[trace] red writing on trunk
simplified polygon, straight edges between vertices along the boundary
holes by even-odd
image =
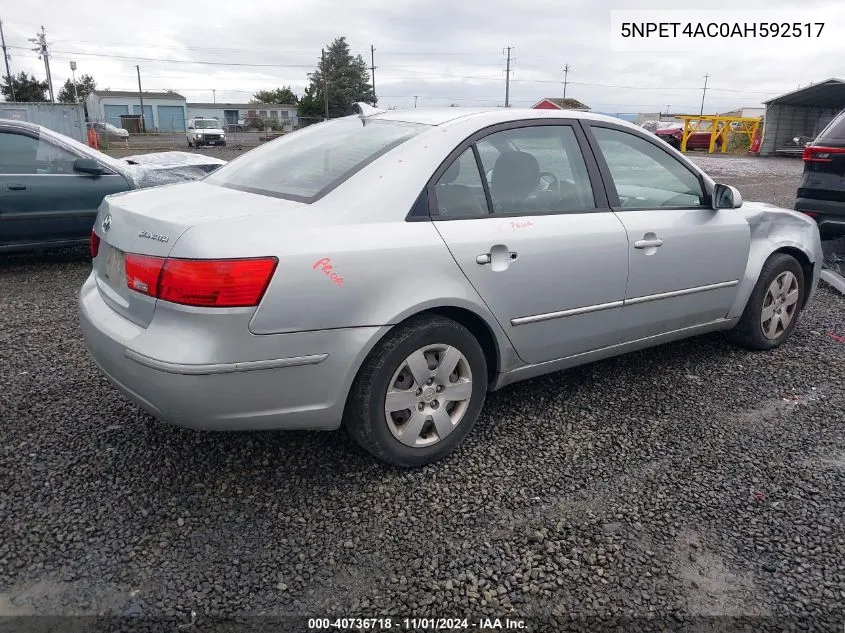
[[[515,229],[519,229],[532,227],[535,225],[529,220],[527,221],[516,221],[518,222],[511,221],[510,223],[511,227]]]
[[[330,258],[325,257],[313,263],[312,270],[320,269],[333,283],[339,287],[343,287],[344,279],[335,272],[334,271],[334,267]]]

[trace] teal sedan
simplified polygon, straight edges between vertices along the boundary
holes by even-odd
[[[172,152],[139,156],[137,161],[112,158],[79,142],[38,125],[17,121],[0,119],[0,252],[81,245],[88,243],[97,211],[104,198],[111,194],[145,187],[199,179],[226,161],[204,156]]]

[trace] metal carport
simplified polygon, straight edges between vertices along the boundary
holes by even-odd
[[[760,155],[789,154],[800,154],[804,148],[796,146],[792,140],[795,136],[806,136],[814,139],[836,115],[845,108],[845,83],[842,79],[832,78],[783,95],[765,102],[766,108],[762,141],[760,151]]]

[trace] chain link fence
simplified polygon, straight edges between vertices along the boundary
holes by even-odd
[[[188,121],[183,116],[173,117],[159,116],[154,122],[142,121],[139,114],[137,117],[121,117],[121,121],[88,121],[88,127],[96,131],[99,148],[104,151],[124,151],[136,149],[143,152],[156,151],[188,151],[189,145],[196,148],[195,131],[188,130]],[[237,122],[220,122],[219,127],[223,132],[222,138],[211,133],[203,133],[199,145],[203,148],[221,146],[224,141],[227,148],[240,149],[249,149],[279,137],[300,127],[324,120],[326,117],[305,117],[296,119],[296,126],[291,119],[250,117]],[[93,143],[89,136],[89,144]]]

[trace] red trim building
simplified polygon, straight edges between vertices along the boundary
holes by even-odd
[[[591,109],[590,108],[576,99],[568,98],[545,98],[540,101],[531,107],[531,109],[569,110],[588,111]]]

